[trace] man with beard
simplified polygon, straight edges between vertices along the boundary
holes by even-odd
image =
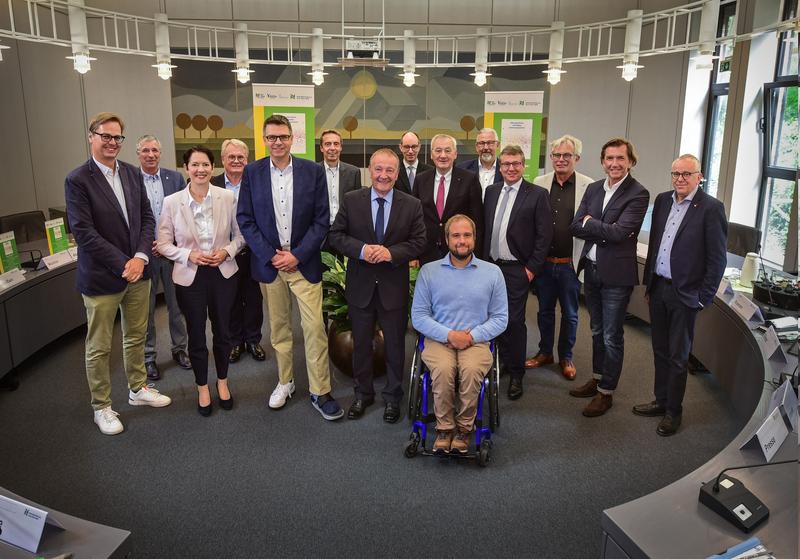
[[[497,132],[491,128],[483,128],[479,132],[476,138],[475,147],[479,157],[462,163],[457,166],[470,171],[478,175],[482,191],[484,197],[487,188],[492,185],[503,180],[502,174],[498,165],[496,153],[499,146]]]
[[[497,266],[474,256],[476,225],[470,218],[458,213],[445,223],[445,233],[449,253],[442,259],[423,265],[417,280],[412,307],[412,320],[414,327],[426,338],[421,356],[431,373],[437,436],[433,448],[435,453],[467,453],[470,433],[474,426],[481,384],[492,363],[489,341],[498,336],[507,328],[508,306],[503,275]],[[456,379],[458,377],[458,396],[456,397]]]

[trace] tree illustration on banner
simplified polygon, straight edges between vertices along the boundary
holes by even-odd
[[[466,139],[469,140],[469,134],[471,130],[475,129],[476,122],[474,118],[469,115],[465,115],[467,116],[462,117],[460,121],[460,128],[466,132]]]
[[[348,131],[350,135],[350,139],[352,139],[352,134],[358,127],[358,119],[354,116],[348,116],[343,119],[343,125],[344,129]]]
[[[202,138],[202,131],[208,127],[208,122],[205,116],[201,115],[196,115],[192,118],[191,123],[192,127],[199,132],[201,140]]]
[[[214,133],[214,138],[218,138],[217,132],[222,128],[224,124],[223,120],[220,116],[216,115],[212,115],[208,117],[207,125]]]
[[[186,113],[179,113],[176,118],[176,125],[181,129],[182,129],[184,134],[183,137],[186,138],[186,130],[190,128],[192,124],[192,120],[190,116]]]

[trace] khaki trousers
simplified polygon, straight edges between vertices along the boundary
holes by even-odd
[[[291,325],[291,294],[297,299],[304,339],[305,353],[310,392],[315,395],[324,395],[331,391],[328,345],[322,315],[322,284],[308,282],[299,271],[288,273],[280,271],[273,283],[260,283],[261,289],[267,303],[271,331],[270,340],[276,356],[280,384],[285,384],[293,379],[293,345]]]
[[[87,314],[87,332],[85,348],[85,360],[86,374],[92,398],[91,405],[95,411],[111,406],[111,376],[109,362],[115,318],[119,308],[121,316],[123,355],[124,368],[130,390],[137,391],[146,384],[146,372],[144,362],[144,350],[148,321],[150,288],[151,283],[148,279],[129,284],[123,291],[113,294],[92,296],[82,295]]]
[[[433,340],[426,339],[421,357],[431,373],[434,407],[437,422],[436,429],[440,431],[450,431],[457,427],[461,432],[471,432],[474,426],[481,384],[492,363],[492,356],[488,343],[480,343],[463,350],[456,350]],[[460,405],[458,413],[455,412],[456,405],[455,378],[459,379],[459,395]]]

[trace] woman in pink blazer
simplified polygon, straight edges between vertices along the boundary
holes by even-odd
[[[183,154],[184,166],[190,179],[186,188],[165,198],[158,230],[157,248],[160,254],[174,261],[173,275],[178,303],[186,320],[188,333],[188,350],[198,389],[198,412],[204,416],[210,415],[212,410],[211,398],[208,386],[208,352],[205,335],[207,317],[211,320],[213,339],[213,354],[216,367],[219,407],[228,410],[232,408],[233,400],[227,384],[228,358],[231,348],[229,323],[236,292],[236,282],[230,279],[239,271],[234,257],[245,244],[236,220],[236,204],[234,195],[231,191],[211,185],[214,158],[212,152],[204,147],[198,146],[189,149]]]

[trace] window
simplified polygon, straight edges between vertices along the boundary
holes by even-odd
[[[762,159],[762,186],[759,204],[760,228],[763,233],[762,249],[764,258],[782,268],[786,254],[786,249],[799,160],[798,123],[798,54],[797,32],[793,30],[782,33],[779,39],[775,77],[775,82],[764,84],[764,151]],[[797,0],[786,2],[784,19],[794,18],[797,11]]]

